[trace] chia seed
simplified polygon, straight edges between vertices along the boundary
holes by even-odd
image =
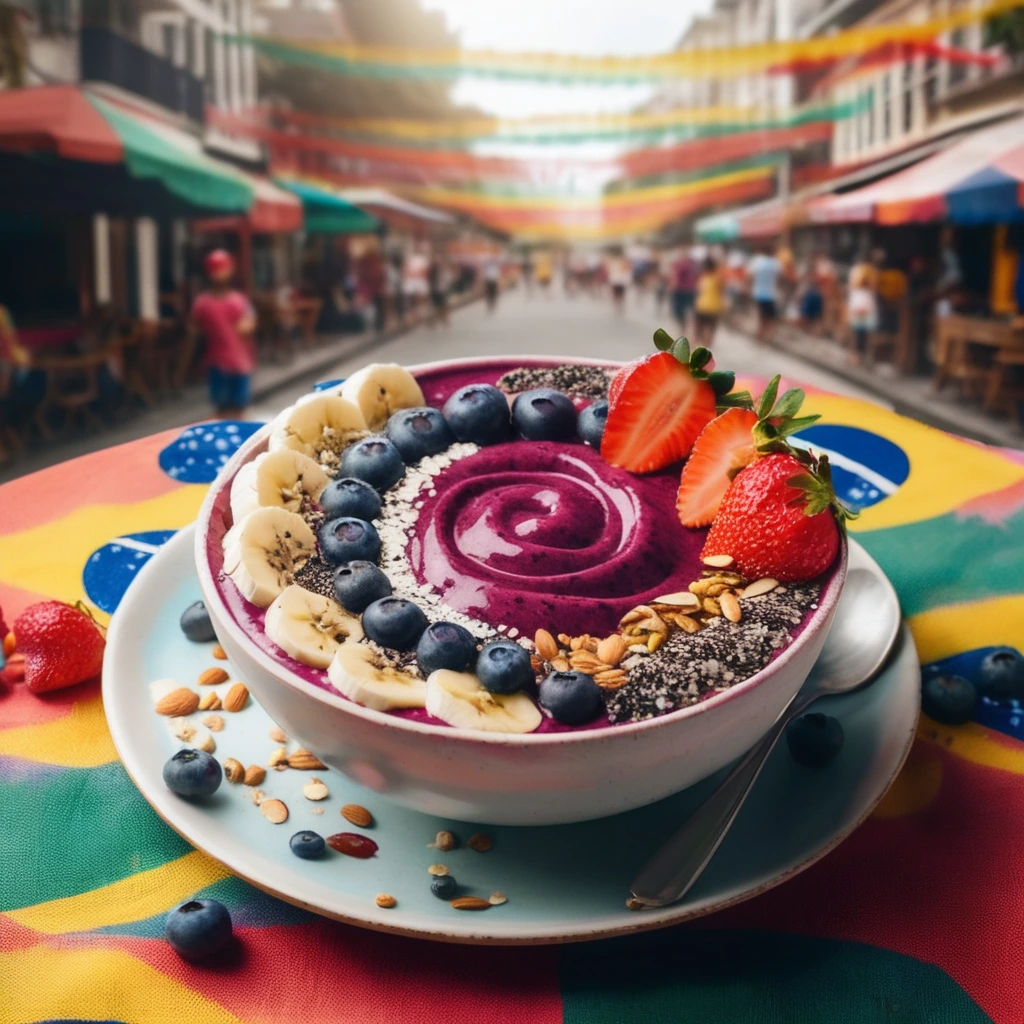
[[[513,394],[538,388],[550,388],[575,396],[596,399],[607,398],[610,381],[615,371],[586,365],[568,364],[554,367],[518,368],[503,375],[497,382],[497,387],[506,393]]]
[[[652,656],[629,659],[629,683],[617,690],[603,692],[610,722],[638,722],[691,705],[750,677],[766,666],[777,652],[792,641],[792,630],[799,626],[806,612],[816,604],[820,590],[818,584],[803,584],[792,588],[779,587],[765,595],[740,601],[743,617],[739,623],[731,623],[723,617],[712,618],[698,633],[675,632]]]
[[[327,563],[318,555],[314,555],[298,570],[294,573],[293,582],[307,590],[325,597],[337,602],[333,584],[335,567]]]

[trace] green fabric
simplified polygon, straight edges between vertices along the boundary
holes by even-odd
[[[938,967],[889,951],[856,943],[818,937],[759,932],[706,930],[692,928],[597,944],[566,946],[559,964],[564,1024],[797,1024],[992,1024],[989,1018],[951,978]]]
[[[332,192],[304,183],[278,179],[277,184],[291,192],[302,201],[304,213],[304,226],[307,233],[316,234],[347,234],[370,233],[377,229],[380,222],[374,217]]]
[[[137,118],[118,109],[91,94],[88,99],[107,121],[122,142],[125,152],[124,162],[130,174],[139,179],[156,179],[172,194],[201,210],[229,213],[245,213],[252,207],[254,200],[253,190],[245,178],[229,166],[199,154],[187,152],[148,128]]]

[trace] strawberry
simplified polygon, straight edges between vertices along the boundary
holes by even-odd
[[[601,450],[602,456],[611,464],[636,473],[652,472],[680,460],[688,454],[701,431],[714,416],[718,403],[724,399],[734,383],[734,374],[707,371],[712,355],[707,349],[697,348],[691,353],[689,343],[684,337],[673,341],[665,331],[659,329],[653,337],[659,352],[628,364],[614,378],[609,389],[609,410]]]
[[[829,568],[839,549],[840,531],[850,514],[836,500],[827,459],[789,452],[772,452],[758,459],[738,474],[726,493],[706,539],[701,556],[731,555],[738,570],[750,579],[772,577],[784,583],[810,580]]]
[[[82,608],[55,601],[45,601],[28,606],[13,623],[19,654],[24,656],[25,683],[33,693],[42,693],[76,684],[96,676],[101,670],[105,641],[104,636],[91,617]]]
[[[776,401],[780,379],[777,375],[765,389],[754,410],[752,401],[743,403],[743,396],[726,396],[742,403],[727,409],[705,427],[695,443],[692,453],[683,468],[677,500],[677,509],[681,523],[688,527],[705,527],[712,521],[729,486],[739,471],[753,462],[757,455],[769,452],[790,450],[784,439],[816,421],[818,416],[796,417],[805,395],[801,389],[791,389]]]

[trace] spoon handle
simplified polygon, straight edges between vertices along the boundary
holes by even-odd
[[[815,694],[798,694],[783,711],[767,734],[740,759],[722,782],[647,863],[632,883],[630,889],[634,898],[647,907],[664,907],[681,899],[695,883],[715,854],[751,790],[766,760],[791,720],[804,712],[814,699]]]

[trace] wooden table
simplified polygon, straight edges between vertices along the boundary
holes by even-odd
[[[936,318],[937,368],[934,380],[937,390],[951,380],[958,380],[966,393],[974,397],[984,397],[987,405],[995,380],[995,393],[998,397],[998,372],[1000,365],[999,353],[1024,351],[1024,328],[1019,320],[988,318],[954,314],[949,316]]]

